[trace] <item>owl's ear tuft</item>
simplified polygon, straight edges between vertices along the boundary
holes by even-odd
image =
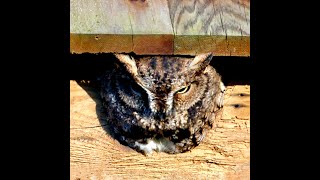
[[[205,53],[197,55],[195,57],[191,62],[189,65],[189,69],[196,70],[202,70],[209,65],[210,62],[213,56],[214,55],[210,52],[211,53]]]
[[[133,57],[128,56],[130,55],[120,54],[116,54],[118,53],[114,54],[118,59],[121,63],[123,63],[126,68],[127,68],[128,72],[135,76],[139,73],[138,72],[137,68],[136,63]]]

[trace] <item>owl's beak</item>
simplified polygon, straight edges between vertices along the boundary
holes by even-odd
[[[160,120],[165,120],[167,116],[167,111],[168,107],[167,106],[166,101],[165,99],[161,99],[155,98],[156,99],[152,99],[150,103],[150,107],[153,113],[154,118],[157,120],[162,121]]]
[[[152,99],[150,103],[151,110],[156,113],[164,113],[166,110],[166,105],[165,100],[160,100],[162,99],[154,98],[156,99]]]

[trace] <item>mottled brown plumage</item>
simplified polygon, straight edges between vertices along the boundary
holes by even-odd
[[[115,69],[107,72],[102,78],[102,83],[101,96],[107,111],[108,121],[112,126],[114,131],[118,136],[120,141],[137,150],[147,154],[151,153],[153,150],[171,153],[179,153],[187,151],[198,145],[203,140],[206,129],[213,127],[216,113],[223,105],[223,98],[225,89],[220,76],[213,67],[208,64],[212,58],[212,53],[206,53],[191,58],[174,56],[156,56],[138,57],[134,58],[124,54],[115,54],[119,61]]]

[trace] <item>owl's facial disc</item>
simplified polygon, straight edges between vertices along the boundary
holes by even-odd
[[[195,98],[196,93],[203,93],[202,89],[198,89],[194,79],[197,75],[194,74],[201,72],[209,63],[212,55],[210,53],[198,55],[194,58],[179,57],[155,56],[136,57],[136,60],[127,56],[122,56],[118,55],[119,60],[125,64],[125,66],[134,79],[136,83],[144,89],[148,97],[148,104],[151,111],[155,119],[164,120],[171,118],[177,109],[180,110],[187,110],[187,104],[193,105],[195,103],[189,103],[190,99],[195,99],[194,101],[198,101],[199,95]],[[139,91],[133,87],[132,93],[139,95]]]

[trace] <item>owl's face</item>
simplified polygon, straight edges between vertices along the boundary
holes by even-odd
[[[211,59],[212,55],[210,54],[204,54],[191,58],[159,56],[146,57],[134,59],[131,57],[126,55],[118,54],[117,57],[125,66],[130,75],[126,76],[120,76],[118,83],[118,90],[123,100],[135,110],[137,118],[148,119],[153,119],[154,125],[161,126],[161,122],[170,129],[173,129],[175,125],[180,124],[187,123],[186,117],[189,109],[203,98],[206,91],[209,77],[204,73]],[[178,115],[181,117],[176,117]]]

